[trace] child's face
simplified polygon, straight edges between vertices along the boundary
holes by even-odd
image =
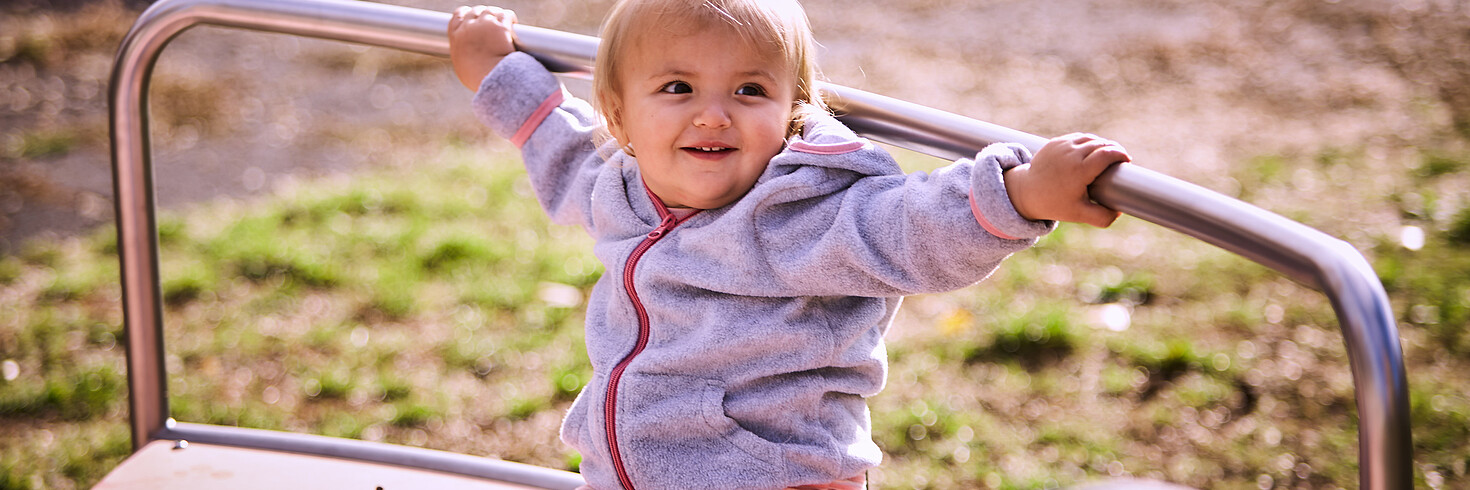
[[[777,53],[760,53],[730,29],[706,28],[672,32],[660,29],[640,35],[622,52],[619,101],[613,132],[622,145],[631,143],[646,184],[667,206],[712,209],[737,201],[753,186],[769,162],[783,147],[793,105],[796,78]]]

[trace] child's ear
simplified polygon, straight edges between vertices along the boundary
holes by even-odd
[[[620,109],[614,105],[608,109],[608,113],[604,116],[608,132],[619,142],[620,146],[625,145],[629,143],[622,129],[622,121]]]

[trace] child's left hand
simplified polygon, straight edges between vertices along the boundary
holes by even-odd
[[[1105,170],[1115,163],[1132,161],[1125,149],[1116,143],[1090,134],[1074,133],[1052,139],[1038,151],[1030,163],[1015,167],[1005,172],[1004,182],[1012,204],[1020,215],[1031,220],[1051,220],[1083,223],[1104,228],[1110,226],[1121,214],[1092,201],[1087,188]]]

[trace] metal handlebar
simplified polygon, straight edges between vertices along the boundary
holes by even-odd
[[[146,102],[151,73],[161,50],[178,34],[196,25],[214,25],[358,43],[447,57],[447,13],[349,0],[161,0],[142,13],[124,40],[116,57],[109,95],[114,184],[130,396],[131,430],[135,449],[150,440],[191,437],[244,446],[302,451],[301,443],[283,435],[244,434],[205,425],[175,423],[168,417],[154,192],[149,146]],[[1328,295],[1342,329],[1353,376],[1359,420],[1359,487],[1377,490],[1411,488],[1413,472],[1407,381],[1397,329],[1386,293],[1366,259],[1351,245],[1291,220],[1172,177],[1124,163],[1107,170],[1092,186],[1092,197],[1104,205],[1207,242],[1255,261]],[[992,142],[1019,142],[1035,151],[1046,141],[1041,137],[837,84],[822,84],[832,107],[847,125],[867,137],[945,159],[969,158]],[[557,71],[589,73],[598,39],[528,26],[517,26],[518,46]],[[378,445],[358,445],[307,438],[318,452],[384,463],[406,457],[421,467],[478,475],[494,472],[460,455],[411,455]],[[554,481],[559,485],[576,485],[526,468],[514,468],[510,481]]]

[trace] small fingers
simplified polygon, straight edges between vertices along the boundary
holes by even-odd
[[[462,6],[455,9],[452,14],[448,26],[448,31],[453,32],[468,23],[473,23],[479,20],[490,7],[480,5],[478,6]]]
[[[471,24],[475,24],[484,19],[489,13],[493,7],[482,5],[461,7],[456,9],[455,13],[450,22],[454,25],[454,19],[459,19],[458,25]]]
[[[1078,148],[1103,146],[1116,143],[1092,133],[1080,132],[1075,132],[1055,138],[1053,141],[1061,144],[1065,144],[1074,148]]]
[[[1077,217],[1077,221],[1083,223],[1100,228],[1107,228],[1117,220],[1121,215],[1121,213],[1101,205],[1094,202],[1088,201],[1077,211],[1081,214]]]
[[[462,24],[467,16],[472,12],[472,8],[468,6],[462,6],[455,9],[452,14],[448,24],[448,30],[452,32],[458,29]]]
[[[1096,135],[1091,133],[1079,132],[1075,132],[1064,136],[1061,138],[1074,143],[1072,144],[1080,145],[1091,141],[1101,139]]]
[[[1048,142],[1046,146],[1054,147],[1056,151],[1068,153],[1080,153],[1083,157],[1099,148],[1110,145],[1115,145],[1117,144],[1091,133],[1083,133],[1079,132],[1068,134],[1054,138]]]
[[[1064,141],[1078,147],[1087,146],[1095,147],[1100,146],[1120,146],[1117,142],[1091,133],[1078,132],[1072,133],[1056,138],[1058,140]]]
[[[507,25],[516,21],[516,17],[513,11],[508,9],[492,6],[479,5],[474,7],[472,11],[474,17],[479,18],[491,17],[500,23]]]
[[[1088,165],[1111,165],[1115,163],[1130,162],[1131,158],[1126,149],[1116,143],[1110,143],[1100,146],[1092,150],[1084,159],[1084,163]]]
[[[512,26],[518,22],[516,14],[511,10],[498,7],[482,5],[462,6],[455,9],[452,14],[447,29],[451,33],[464,26],[476,24],[482,21],[490,21],[495,24],[507,27]]]
[[[1085,167],[1093,169],[1099,172],[1114,164],[1131,161],[1131,157],[1123,146],[1117,142],[1092,135],[1087,135],[1077,139],[1074,147],[1081,159],[1080,163]]]

